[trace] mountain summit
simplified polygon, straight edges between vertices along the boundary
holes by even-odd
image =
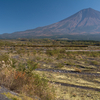
[[[100,12],[95,10],[91,8],[86,8],[88,9],[84,9],[67,18],[56,23],[46,26],[42,27],[37,27],[39,28],[24,31],[20,32],[17,32],[9,34],[4,34],[0,35],[1,38],[8,38],[6,37],[11,38],[11,37],[14,38],[18,38],[22,37],[21,38],[29,37],[33,38],[31,37],[47,36],[52,36],[57,35],[55,36],[60,35],[60,36],[65,35],[85,35],[96,34],[100,34]]]
[[[69,17],[57,23],[55,23],[51,25],[47,26],[43,28],[44,30],[47,29],[51,30],[53,32],[57,32],[65,34],[84,34],[82,33],[86,34],[84,33],[89,34],[93,34],[100,33],[100,12],[95,10],[91,8],[87,8],[89,9],[84,9]]]

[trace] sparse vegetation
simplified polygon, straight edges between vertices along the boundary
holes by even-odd
[[[1,45],[0,50],[0,83],[11,90],[28,97],[34,98],[34,96],[36,96],[42,100],[53,100],[57,99],[57,100],[61,99],[66,100],[66,99],[73,100],[81,99],[82,94],[84,94],[88,95],[88,93],[92,93],[93,96],[87,97],[89,96],[86,96],[82,97],[86,100],[87,100],[86,97],[89,100],[93,97],[94,100],[100,98],[100,93],[95,91],[96,90],[91,91],[87,90],[86,91],[80,88],[80,89],[77,88],[78,86],[83,87],[90,87],[99,89],[99,76],[93,75],[92,74],[99,74],[100,72],[100,51],[92,51],[95,50],[100,50],[100,46],[93,46],[95,47],[89,46],[87,46],[92,44],[95,45],[100,43],[96,41],[66,41],[62,40],[36,39],[27,39],[25,40],[2,40],[0,41]],[[70,84],[68,88],[68,86],[59,85],[60,83],[65,84]],[[59,84],[53,83],[51,82],[59,82]],[[72,87],[70,85],[77,85],[75,86],[77,87]],[[46,71],[39,70],[37,69],[43,69]],[[87,75],[87,73],[92,73],[90,74],[92,75]],[[64,72],[64,71],[68,71],[69,72]],[[80,45],[79,47],[77,46]],[[83,51],[86,50],[88,51]],[[8,95],[10,94],[5,94]]]
[[[65,66],[64,65],[63,63],[58,63],[57,66],[57,68],[61,68]]]
[[[54,94],[55,94],[52,90],[53,87],[51,86],[49,85],[48,80],[47,80],[44,78],[40,78],[40,76],[34,73],[31,72],[36,68],[37,68],[37,63],[35,63],[29,60],[27,62],[27,69],[25,65],[26,64],[21,63],[17,64],[19,65],[15,67],[15,63],[18,63],[13,60],[10,60],[10,62],[6,64],[7,61],[6,62],[6,57],[9,57],[5,55],[5,57],[3,54],[4,58],[2,58],[2,60],[5,65],[4,69],[3,67],[0,72],[1,73],[0,76],[0,84],[2,84],[12,90],[17,92],[26,94],[27,95],[32,97],[33,94],[33,96],[35,95],[39,96],[41,99],[46,100],[50,100],[55,98]],[[7,66],[7,64],[12,64],[8,67],[5,66]],[[13,61],[13,65],[12,63]],[[51,89],[49,88],[51,87]]]
[[[91,64],[94,65],[100,65],[97,61],[91,61]]]

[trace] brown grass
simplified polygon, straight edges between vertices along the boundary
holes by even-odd
[[[82,70],[78,68],[75,68],[75,71],[80,73],[81,71],[82,73]]]

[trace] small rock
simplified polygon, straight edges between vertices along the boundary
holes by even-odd
[[[91,95],[89,94],[87,94],[87,97],[91,97]]]

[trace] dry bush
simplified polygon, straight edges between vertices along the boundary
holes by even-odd
[[[62,63],[58,63],[56,67],[56,68],[60,68],[64,67],[64,64]]]
[[[78,68],[75,68],[75,71],[80,73],[81,71],[82,73],[82,70]]]
[[[7,87],[10,87],[13,81],[14,77],[15,70],[13,70],[10,68],[4,67],[6,68],[2,68],[2,70],[0,72],[0,84],[2,84]]]
[[[40,78],[40,76],[36,74],[29,74],[29,75],[24,72],[18,71],[17,71],[13,68],[9,68],[5,67],[5,68],[1,70],[0,75],[0,84],[2,84],[10,89],[19,93],[22,93],[26,95],[31,96],[31,97],[35,95],[39,96],[42,100],[53,100],[55,99],[55,95],[53,87],[49,84],[47,80],[43,78]]]

